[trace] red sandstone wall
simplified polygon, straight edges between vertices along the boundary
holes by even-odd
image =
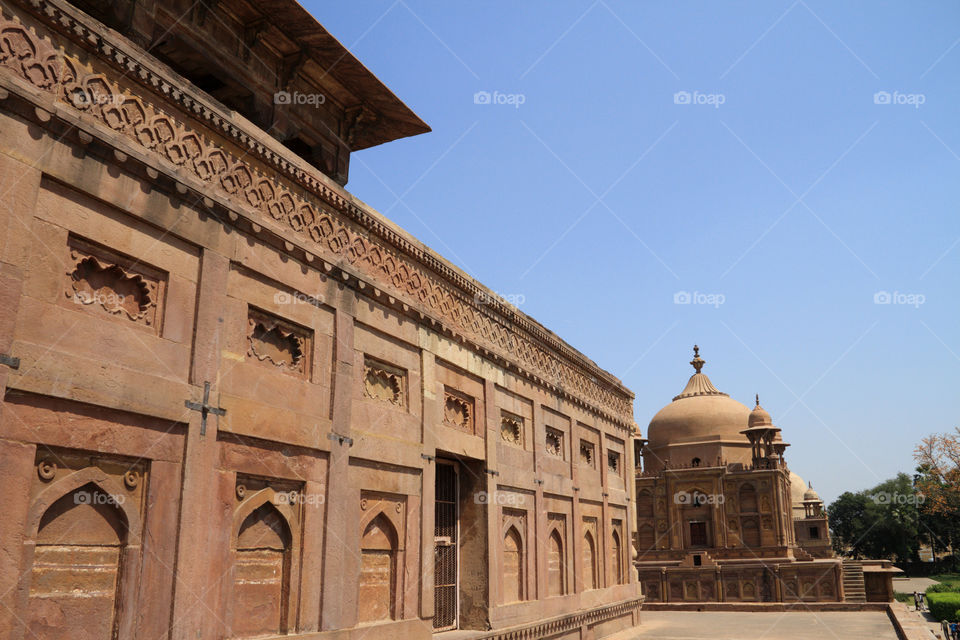
[[[246,154],[172,102],[167,103],[21,9],[0,9],[0,238],[0,353],[19,359],[19,367],[0,365],[0,474],[3,484],[0,530],[0,633],[13,638],[222,638],[274,633],[305,634],[382,624],[388,637],[428,637],[433,619],[434,476],[437,457],[463,460],[462,473],[472,474],[462,497],[462,538],[474,547],[461,578],[465,625],[500,628],[562,616],[601,635],[635,620],[639,587],[631,567],[634,518],[630,510],[632,452],[625,418],[563,391],[492,351],[482,350],[399,294],[389,280],[373,284],[336,255],[336,264],[292,251],[294,236],[266,218],[231,227],[239,212],[202,200],[214,187],[196,188],[196,176],[138,141],[144,134],[122,124],[111,130],[108,111],[77,111],[43,78],[63,72],[64,51],[155,104],[238,157]],[[507,601],[504,584],[509,527],[523,543],[515,562],[520,598]],[[575,620],[576,612],[603,607],[607,613]],[[205,401],[222,416],[186,407]]]

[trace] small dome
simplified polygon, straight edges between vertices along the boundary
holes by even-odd
[[[819,502],[821,499],[817,492],[812,488],[812,483],[810,483],[807,490],[804,492],[803,497],[804,501],[815,501]]]
[[[757,395],[755,408],[752,410],[748,419],[748,426],[751,428],[761,426],[772,426],[772,419],[769,413],[760,406],[758,397]]]

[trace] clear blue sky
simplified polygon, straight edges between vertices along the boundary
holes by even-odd
[[[913,472],[912,449],[922,436],[960,426],[960,295],[960,129],[960,6],[955,2],[628,2],[371,0],[345,3],[305,2],[317,18],[434,129],[432,133],[354,154],[348,189],[496,291],[523,302],[518,306],[623,380],[636,394],[635,417],[641,427],[686,384],[692,345],[698,343],[714,384],[747,405],[757,391],[791,446],[786,459],[830,501],[844,490],[867,488],[900,471]],[[476,104],[475,93],[490,92],[491,104]],[[691,293],[691,304],[675,304],[678,292]],[[876,294],[890,292],[891,304],[875,304]]]

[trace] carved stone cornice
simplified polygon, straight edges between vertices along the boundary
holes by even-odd
[[[477,346],[479,352],[501,362],[516,372],[628,429],[633,428],[632,395],[618,380],[545,329],[374,212],[360,205],[345,191],[253,125],[233,115],[138,48],[58,0],[18,0],[47,27],[26,25],[5,6],[0,14],[0,71],[31,87],[20,96],[35,102],[37,89],[80,120],[88,131],[103,131],[100,140],[116,149],[118,136],[147,157],[147,174],[164,173],[177,182],[178,189],[189,180],[208,207],[223,207],[234,224],[242,217],[256,233],[262,227],[278,233],[283,249],[306,262],[332,263],[344,276],[375,287],[413,307],[423,317],[445,328],[452,335]]]

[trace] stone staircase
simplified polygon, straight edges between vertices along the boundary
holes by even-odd
[[[844,559],[842,564],[843,572],[843,586],[845,601],[850,602],[866,602],[866,597],[862,562],[848,559]]]

